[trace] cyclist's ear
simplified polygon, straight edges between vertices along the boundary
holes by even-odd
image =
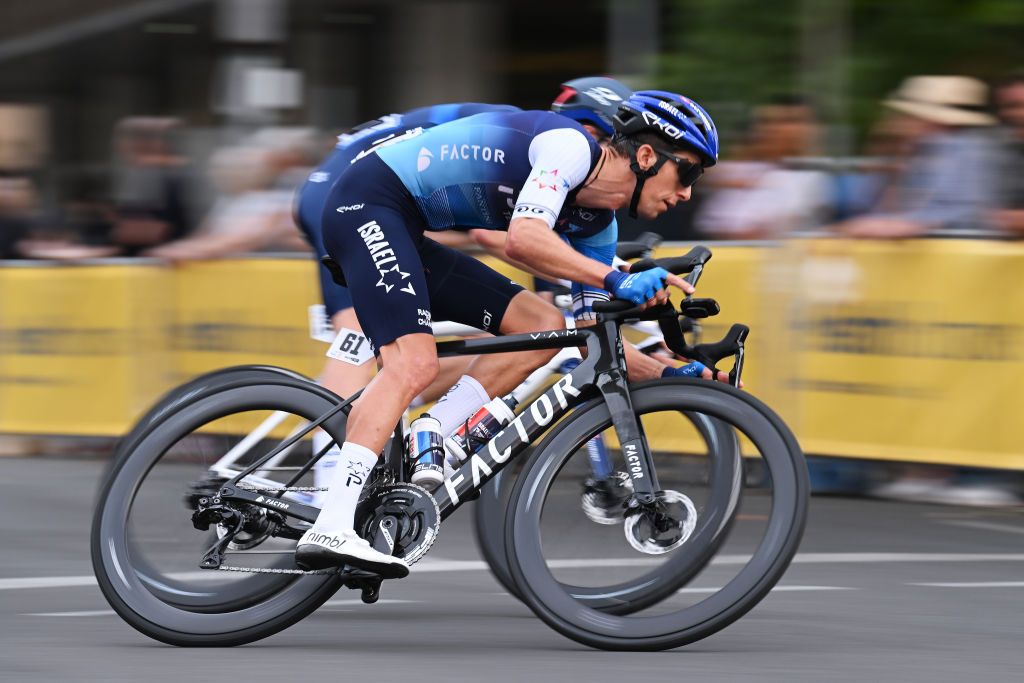
[[[657,161],[659,157],[651,145],[645,143],[639,146],[636,151],[636,158],[641,169],[646,170],[652,167]]]

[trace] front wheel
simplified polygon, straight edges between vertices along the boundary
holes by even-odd
[[[672,478],[674,486],[685,487],[689,494],[684,501],[693,508],[685,523],[689,524],[685,551],[673,555],[670,571],[659,569],[607,585],[563,585],[564,589],[580,602],[594,609],[611,614],[629,614],[655,604],[691,579],[728,537],[742,491],[742,459],[732,428],[701,414],[682,413],[653,404],[649,406],[636,406],[638,420],[647,427],[648,441],[657,460],[663,462],[662,478]],[[484,488],[474,510],[474,528],[478,546],[493,575],[510,594],[523,601],[509,568],[506,547],[506,514],[518,471],[509,466]],[[576,411],[552,431],[537,447],[538,452],[550,448],[570,454],[581,489],[592,472],[584,467],[593,440],[601,440],[605,448],[614,443],[615,436],[606,404],[595,401]],[[624,533],[623,523],[637,525],[637,516],[625,517],[621,509],[616,520],[597,521],[592,514],[585,519],[577,513],[586,506],[581,500],[580,510],[573,509],[575,523],[584,528],[591,528],[592,523],[608,524],[605,537]],[[685,454],[672,450],[672,444],[685,444]],[[567,525],[564,533],[571,534],[575,531]]]
[[[809,489],[805,462],[796,439],[778,416],[756,399],[729,386],[692,379],[670,379],[639,385],[630,391],[637,413],[662,411],[701,414],[732,427],[744,440],[744,453],[761,459],[768,474],[765,487],[746,491],[735,529],[726,544],[718,549],[722,562],[687,556],[687,542],[674,545],[673,538],[685,536],[674,520],[685,520],[689,506],[671,505],[679,496],[692,497],[689,485],[680,485],[664,464],[671,460],[657,458],[655,468],[664,494],[652,509],[634,512],[645,515],[643,523],[627,523],[625,531],[639,538],[625,538],[621,527],[614,537],[597,529],[570,525],[569,502],[576,499],[575,449],[591,435],[593,428],[565,429],[562,441],[552,440],[530,459],[512,494],[507,519],[507,549],[511,574],[527,605],[551,627],[575,641],[600,649],[644,651],[669,649],[690,643],[715,633],[753,608],[779,580],[796,551],[805,525]],[[659,601],[627,617],[585,605],[565,585],[607,585],[609,575],[627,584],[637,571],[651,575],[668,587]],[[672,580],[678,564],[705,568],[684,589]],[[649,440],[654,429],[643,423]]]

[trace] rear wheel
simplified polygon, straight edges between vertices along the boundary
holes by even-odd
[[[167,392],[133,427],[119,442],[104,479],[109,479],[113,470],[135,449],[140,441],[156,426],[181,409],[189,406],[196,397],[214,393],[226,387],[277,380],[283,377],[303,382],[312,381],[302,375],[281,367],[260,365],[246,365],[222,369],[207,373]],[[135,569],[141,581],[165,602],[195,611],[221,611],[233,607],[240,607],[254,600],[258,601],[265,592],[273,592],[280,582],[280,578],[267,575],[250,575],[248,582],[206,586],[202,589],[160,576],[160,571],[148,566],[145,558],[140,556],[136,559]],[[201,477],[206,489],[210,489],[228,477],[210,473]],[[212,438],[208,438],[204,447],[208,453],[212,451]],[[211,532],[207,545],[212,544],[216,538],[216,532]],[[225,443],[224,451],[230,450],[231,444]]]
[[[100,493],[92,530],[92,558],[100,587],[113,609],[134,627],[152,638],[176,645],[238,645],[268,636],[303,618],[330,597],[342,584],[336,572],[312,575],[296,573],[293,557],[295,531],[280,534],[285,517],[256,506],[235,505],[246,520],[244,532],[227,551],[224,564],[259,569],[260,573],[235,572],[198,569],[205,551],[218,537],[216,525],[202,532],[193,527],[192,514],[199,499],[215,494],[221,480],[270,451],[293,433],[338,405],[342,400],[315,384],[281,374],[265,375],[260,381],[249,377],[201,388],[174,409],[155,420],[119,455]],[[255,487],[280,485],[312,458],[311,439],[307,434],[273,470],[262,470],[239,483]],[[247,453],[226,472],[218,468],[225,455],[248,438]],[[345,416],[339,413],[323,424],[326,431],[337,440],[344,441]],[[250,435],[273,414],[278,426],[255,442]],[[290,522],[300,532],[303,523]]]

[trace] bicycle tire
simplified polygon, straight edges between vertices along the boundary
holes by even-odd
[[[766,531],[750,560],[724,587],[702,601],[677,612],[654,616],[616,616],[580,604],[552,575],[543,556],[540,520],[550,486],[572,452],[558,448],[559,441],[553,439],[544,451],[539,448],[516,483],[506,521],[507,549],[511,573],[527,604],[550,627],[574,641],[596,648],[609,650],[648,651],[670,649],[691,643],[717,632],[745,614],[766,596],[787,568],[798,547],[806,520],[809,488],[806,465],[796,439],[780,418],[759,400],[730,386],[679,377],[640,385],[630,390],[634,406],[639,412],[655,405],[667,405],[676,410],[697,412],[719,419],[743,433],[760,452],[771,477],[773,493]],[[573,434],[567,427],[562,438],[568,443],[584,438],[586,434]]]
[[[244,644],[272,635],[308,615],[337,591],[341,584],[336,575],[267,575],[274,579],[271,591],[261,581],[247,601],[231,594],[226,600],[197,609],[161,599],[161,592],[152,590],[134,565],[127,529],[132,502],[144,477],[177,439],[222,416],[253,409],[285,409],[312,421],[342,401],[319,385],[275,372],[255,382],[251,377],[206,388],[193,395],[188,402],[151,424],[132,449],[122,453],[100,491],[90,537],[92,561],[100,589],[113,609],[130,625],[150,637],[169,644],[183,646],[227,646]],[[344,416],[338,414],[323,426],[335,439],[344,438]]]
[[[128,433],[120,440],[100,482],[106,482],[113,469],[155,426],[188,404],[191,399],[239,382],[256,382],[267,379],[272,380],[282,376],[302,381],[313,381],[302,375],[281,367],[265,365],[243,365],[216,370],[197,377],[167,392],[139,419]],[[143,558],[138,558],[134,567],[140,578],[151,591],[159,593],[165,602],[194,611],[222,611],[243,606],[277,590],[281,578],[268,575],[251,575],[244,585],[236,584],[199,591],[177,588],[158,578],[159,573],[148,565]]]
[[[669,581],[658,569],[613,586],[597,588],[563,584],[564,588],[578,600],[594,609],[611,614],[629,614],[655,604],[699,573],[728,536],[738,507],[737,503],[743,485],[741,456],[731,429],[705,416],[691,413],[686,415],[709,448],[711,494],[705,508],[713,514],[702,516],[699,529],[688,543],[687,561],[678,563]],[[506,519],[513,480],[509,486],[508,470],[504,470],[482,491],[474,512],[474,532],[480,551],[495,579],[513,596],[523,602],[523,597],[511,573],[506,548]],[[558,442],[557,448],[564,448],[564,432],[568,429],[594,429],[593,425],[603,425],[611,421],[603,402],[598,401],[582,408],[558,425],[537,447],[538,452],[544,451],[550,444]]]
[[[132,444],[144,435],[149,428],[160,418],[178,408],[197,392],[209,390],[228,383],[250,379],[256,380],[268,376],[272,377],[285,376],[304,381],[314,381],[304,375],[282,367],[265,365],[242,365],[215,370],[196,377],[169,390],[158,399],[149,410],[136,420],[129,432],[120,438],[115,448],[113,457],[107,469],[106,475],[113,465]]]

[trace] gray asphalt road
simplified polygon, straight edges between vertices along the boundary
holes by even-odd
[[[500,589],[479,560],[464,511],[445,524],[439,542],[410,579],[386,584],[378,605],[362,605],[356,592],[342,591],[311,617],[273,638],[242,648],[215,650],[176,649],[151,641],[131,629],[110,611],[92,579],[87,547],[92,500],[103,465],[92,460],[0,459],[4,551],[0,560],[0,680],[210,680],[382,680],[614,680],[625,675],[651,675],[657,680],[733,680],[749,677],[764,681],[874,680],[907,681],[1019,680],[1024,661],[1024,510],[989,510],[837,499],[815,499],[801,552],[778,588],[751,613],[722,632],[689,647],[666,653],[637,654],[593,652],[556,634]]]

